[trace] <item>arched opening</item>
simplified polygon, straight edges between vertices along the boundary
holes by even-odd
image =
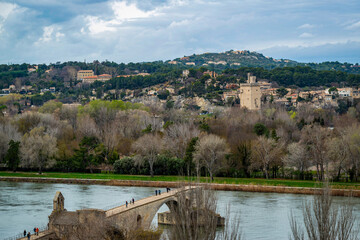
[[[142,219],[141,215],[138,215],[137,218],[137,228],[141,228],[142,226]]]
[[[178,205],[177,201],[173,200],[168,200],[170,201],[165,202],[160,206],[159,207],[154,216],[151,223],[151,227],[158,228],[158,227],[162,228],[166,228],[166,225],[171,221],[170,217],[171,213],[177,209]]]

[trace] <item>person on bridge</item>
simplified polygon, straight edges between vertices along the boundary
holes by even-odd
[[[158,192],[156,189],[155,191],[156,197]]]
[[[24,231],[24,237],[26,237],[26,233],[27,233],[25,229]]]
[[[29,231],[27,235],[28,240],[30,240],[31,234]]]
[[[126,201],[126,209],[128,206],[128,201]]]
[[[159,194],[160,196],[161,194],[161,190],[158,190]]]
[[[132,198],[132,202],[134,205],[134,198]]]
[[[36,228],[36,235],[39,235],[39,228]]]

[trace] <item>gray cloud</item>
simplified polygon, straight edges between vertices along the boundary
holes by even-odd
[[[229,0],[208,1],[198,0],[143,0],[139,1],[101,0],[65,0],[61,1],[43,0],[16,0],[17,11],[13,11],[4,18],[0,9],[0,30],[1,50],[0,62],[30,62],[34,63],[76,60],[111,60],[119,62],[165,60],[195,53],[216,52],[232,49],[264,50],[268,55],[277,57],[281,54],[306,61],[306,53],[310,61],[315,61],[317,53],[319,61],[326,57],[326,60],[357,59],[354,52],[352,56],[350,49],[357,50],[360,37],[359,31],[351,31],[343,26],[343,22],[351,22],[355,28],[357,23],[353,21],[360,3],[350,0],[343,5],[342,1],[333,0],[331,4],[321,2],[315,3],[309,0],[284,1],[247,0],[243,1]],[[328,45],[340,47],[339,51],[332,51],[333,56],[322,50]],[[291,54],[286,54],[288,50]]]

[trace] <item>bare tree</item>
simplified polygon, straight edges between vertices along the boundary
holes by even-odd
[[[276,167],[280,165],[281,163],[281,157],[283,153],[283,147],[282,143],[277,143],[274,139],[270,139],[263,136],[259,136],[257,140],[252,146],[251,168],[254,169],[262,169],[267,179],[269,178],[269,172],[270,168]]]
[[[161,152],[162,148],[162,141],[160,135],[156,134],[145,134],[136,141],[133,143],[132,147],[135,152],[137,155],[136,159],[138,164],[146,160],[149,164],[151,177],[155,176],[154,175],[153,165],[157,159],[158,154]]]
[[[168,234],[168,239],[181,240],[185,239],[190,240],[213,240],[217,239],[230,240],[240,240],[242,236],[240,225],[240,219],[237,217],[230,219],[230,209],[229,207],[225,217],[224,228],[221,233],[217,233],[216,228],[217,228],[220,216],[216,213],[217,209],[217,200],[214,191],[210,190],[206,185],[198,185],[198,188],[188,192],[180,192],[177,197],[177,202],[171,205],[170,204],[171,215],[174,225]]]
[[[200,133],[200,132],[197,127],[193,124],[190,124],[182,123],[180,124],[175,124],[171,125],[165,130],[165,134],[164,139],[166,149],[173,155],[174,155],[179,158],[184,158],[186,150],[186,148],[189,142],[192,138],[197,137]]]
[[[21,165],[27,167],[37,167],[39,170],[40,175],[44,167],[51,166],[54,162],[52,161],[57,151],[56,138],[46,133],[44,127],[39,127],[31,130],[30,133],[26,133],[23,137],[21,144],[20,150],[21,160],[22,158]]]
[[[329,162],[326,153],[327,149],[326,142],[330,134],[329,130],[318,125],[311,125],[305,127],[302,131],[302,137],[301,135],[302,140],[307,147],[310,156],[313,160],[313,164],[316,166],[317,172],[317,177],[320,181],[324,179],[325,169]]]
[[[60,120],[64,120],[69,122],[68,123],[74,128],[72,129],[76,129],[77,125],[77,118],[78,110],[77,106],[67,106],[63,105],[61,109],[59,114]]]
[[[346,171],[349,167],[350,163],[350,151],[349,146],[350,145],[346,144],[345,136],[341,135],[340,136],[332,138],[331,140],[326,143],[328,151],[327,152],[327,157],[329,160],[329,165],[328,174],[334,179],[338,181],[340,180],[340,177],[343,172],[348,172]]]
[[[85,136],[97,136],[98,130],[96,125],[94,121],[88,114],[86,114],[79,116],[77,119],[77,129],[79,136],[80,139]]]
[[[297,143],[292,143],[288,145],[287,150],[288,150],[288,154],[284,157],[284,162],[287,166],[291,167],[295,167],[300,173],[300,178],[304,180],[304,173],[310,166],[310,160],[307,153],[305,146],[301,143],[299,142],[295,142]]]
[[[352,125],[354,126],[349,126],[345,128],[342,132],[344,141],[349,151],[349,155],[350,167],[351,169],[348,170],[350,177],[351,181],[353,180],[357,181],[358,173],[359,175],[360,157],[360,129],[358,125]]]
[[[324,183],[324,187],[316,194],[311,202],[305,202],[303,206],[303,220],[305,228],[305,234],[302,226],[301,228],[292,213],[290,217],[290,224],[292,232],[290,239],[299,240],[307,239],[312,240],[353,240],[358,239],[358,226],[355,226],[356,222],[356,218],[354,214],[354,210],[350,200],[341,206],[338,207],[333,205],[333,200],[331,196],[331,190],[328,185],[328,183]]]
[[[211,180],[213,180],[213,175],[222,167],[222,163],[226,155],[229,151],[228,146],[225,140],[216,135],[211,134],[201,137],[197,143],[195,148],[194,159],[196,163],[197,173],[198,177],[200,174],[200,167],[205,166],[208,171],[210,175]]]

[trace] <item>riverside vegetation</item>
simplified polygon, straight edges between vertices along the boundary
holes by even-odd
[[[209,176],[212,180],[235,183],[248,182],[262,182],[266,184],[272,182],[248,178],[283,179],[293,179],[304,180],[303,185],[312,185],[313,180],[321,181],[326,178],[343,186],[350,186],[349,181],[355,186],[359,176],[360,152],[360,109],[350,108],[346,114],[339,114],[333,109],[315,109],[309,105],[303,105],[296,110],[289,111],[271,104],[266,105],[259,111],[255,112],[232,107],[216,109],[213,113],[199,116],[199,111],[172,108],[168,110],[167,105],[131,103],[115,100],[111,101],[97,100],[80,107],[64,106],[49,100],[42,108],[16,115],[0,117],[0,160],[4,169],[14,170],[29,170],[65,172],[112,172],[124,175],[153,175]],[[114,174],[106,176],[116,178]],[[272,184],[279,184],[273,179]],[[129,176],[121,178],[135,178]]]

